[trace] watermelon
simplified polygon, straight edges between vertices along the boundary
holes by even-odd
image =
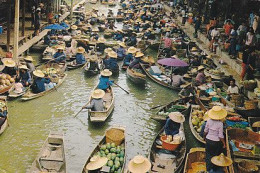
[[[106,145],[103,145],[99,148],[104,151],[105,149],[106,151]]]
[[[120,149],[116,149],[116,153],[118,154],[122,151]]]
[[[109,143],[106,144],[106,149],[110,150],[111,146],[111,144]]]
[[[116,148],[111,148],[110,151],[112,153],[116,153]]]
[[[114,148],[116,147],[115,143],[111,143],[111,147]]]
[[[107,164],[108,164],[109,167],[112,167],[114,164],[112,160],[109,160]]]
[[[120,153],[120,157],[124,157],[124,151],[121,151]]]
[[[119,161],[115,161],[115,164],[114,164],[116,171],[120,166],[120,162]]]
[[[109,155],[109,150],[107,148],[105,151],[106,156],[108,153]]]

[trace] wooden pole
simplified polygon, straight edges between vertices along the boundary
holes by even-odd
[[[14,44],[13,57],[16,62],[17,64],[18,62],[18,50],[19,46],[18,48],[19,34],[19,12],[20,0],[15,0],[15,15],[14,30]]]
[[[70,19],[72,19],[73,9],[73,0],[71,0],[71,8],[70,15]]]
[[[27,1],[23,0],[23,4],[22,15],[22,36],[25,36],[25,10],[26,2]]]
[[[7,46],[6,44],[7,48],[8,53],[10,50],[10,37],[11,29],[10,25],[11,21],[11,0],[8,0],[8,7],[7,22]]]

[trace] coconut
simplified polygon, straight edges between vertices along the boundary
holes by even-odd
[[[12,78],[10,78],[10,82],[13,83],[16,81]]]
[[[4,79],[1,79],[1,83],[3,86],[6,82]]]
[[[6,80],[6,85],[8,86],[12,85],[11,84],[9,80]]]
[[[1,90],[5,87],[3,85],[0,85],[0,90]]]
[[[6,79],[10,80],[11,78],[11,76],[7,74],[6,77]]]
[[[3,74],[2,77],[2,79],[6,79],[6,74]]]

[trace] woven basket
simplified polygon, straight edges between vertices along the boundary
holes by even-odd
[[[233,103],[237,106],[238,106],[242,105],[243,101],[243,97],[241,95],[237,94],[232,94],[231,96],[231,100],[229,100]]]
[[[257,86],[256,80],[254,83],[247,81],[245,81],[244,84],[244,88],[249,91],[253,91]]]
[[[258,101],[256,100],[248,100],[244,102],[244,105],[245,109],[249,110],[256,109],[258,104]]]
[[[239,172],[237,173],[257,173],[259,169],[256,165],[255,163],[243,160],[244,161],[239,162],[238,165],[238,170]]]
[[[118,129],[114,128],[112,128],[107,131],[106,132],[106,143],[114,143],[118,146],[122,143],[125,138],[123,130]]]

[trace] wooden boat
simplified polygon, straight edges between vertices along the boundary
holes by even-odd
[[[227,146],[226,144],[227,150],[227,156],[231,158],[231,155],[233,159],[233,163],[232,165],[228,167],[230,173],[237,173],[238,171],[238,163],[242,161],[247,161],[252,162],[258,166],[259,169],[260,163],[260,156],[258,152],[258,154],[254,154],[252,153],[254,149],[250,148],[253,146],[258,145],[258,149],[259,148],[260,138],[260,134],[247,130],[246,130],[235,128],[231,129],[226,129],[226,138]],[[240,151],[233,151],[230,142],[231,140],[239,150]],[[245,147],[250,147],[247,149],[243,147]]]
[[[118,15],[114,18],[119,22],[124,20],[124,16],[120,15]]]
[[[10,91],[12,88],[14,84],[14,83],[0,90],[0,94],[4,94],[8,92],[10,92]]]
[[[177,105],[183,106],[183,109],[178,109],[178,111],[180,111],[186,118],[189,115],[191,107],[189,106],[184,105],[189,101],[190,97],[186,97],[186,98],[177,99],[169,103],[158,110],[155,115],[154,114],[151,118],[158,121],[165,123],[166,119],[167,119],[168,115],[164,115],[160,114],[163,112],[167,112],[172,106]]]
[[[9,98],[15,99],[16,98],[20,97],[26,93],[29,88],[29,87],[24,88],[24,90],[20,93],[16,93],[14,87],[12,87],[9,92],[8,97]]]
[[[146,83],[146,75],[144,75],[141,73],[135,71],[131,69],[127,68],[127,76],[130,80],[136,84],[143,85]]]
[[[0,96],[0,102],[6,105],[2,107],[5,107],[7,111],[7,113],[6,117],[0,117],[0,135],[5,131],[8,126],[8,111],[7,104],[7,100],[6,96]]]
[[[67,65],[67,69],[70,70],[78,69],[79,68],[85,65],[86,64],[76,64],[68,63]]]
[[[104,102],[105,100],[105,106],[106,110],[102,111],[93,111],[89,109],[88,112],[88,116],[90,121],[93,122],[102,122],[106,121],[109,116],[110,116],[114,109],[114,94],[112,86],[110,89],[110,92],[106,92],[104,97],[103,98]],[[90,96],[90,103],[92,99]]]
[[[86,169],[87,164],[89,163],[91,158],[95,155],[96,155],[98,151],[100,151],[102,145],[106,144],[106,136],[105,134],[99,143],[91,153],[89,157],[86,162],[82,171],[82,173],[86,173],[90,172]],[[119,127],[113,126],[109,129],[117,129],[121,131],[125,134],[125,128],[123,127]],[[120,144],[121,148],[124,148],[124,154],[126,150],[126,140],[124,139],[121,144],[121,146]],[[126,158],[124,155],[124,159],[121,172],[122,173],[124,172],[125,162],[126,162]]]
[[[250,126],[253,130],[255,132],[259,132],[260,131],[260,127],[253,127],[253,124],[256,122],[260,122],[260,117],[248,117],[248,122]]]
[[[37,173],[44,172],[49,172],[66,173],[66,164],[64,146],[64,138],[63,133],[55,132],[51,132],[43,145],[43,146],[40,152],[34,161],[31,168],[29,172]]]
[[[164,128],[162,128],[154,140],[154,141],[150,150],[149,158],[152,164],[152,172],[158,172],[169,173],[173,173],[173,172],[177,173],[181,172],[182,169],[184,164],[184,161],[186,153],[186,138],[175,151],[169,151],[164,149],[163,150],[161,145],[158,144],[161,143],[160,138],[164,131]]]
[[[42,40],[32,46],[30,50],[35,51],[41,51],[45,50],[48,46],[49,45],[44,44],[44,40]]]
[[[59,76],[58,82],[56,86],[54,88],[44,91],[40,93],[33,93],[31,89],[26,92],[22,97],[21,100],[26,101],[34,99],[45,95],[53,91],[57,90],[57,89],[64,81],[67,76],[67,74],[62,74],[64,75]]]
[[[140,64],[143,70],[148,77],[152,80],[158,84],[168,88],[176,91],[180,91],[182,89],[179,87],[174,87],[171,85],[170,84],[158,79],[149,72],[150,67],[149,65],[141,64]]]
[[[203,168],[205,165],[205,169],[203,170],[198,170],[198,172],[201,171],[205,171],[206,173],[206,164],[205,160],[206,156],[205,148],[191,148],[189,152],[186,157],[185,166],[184,164],[184,169],[183,173],[188,173],[190,169],[195,169],[192,166],[192,164],[196,163],[197,161],[198,165],[202,165]]]
[[[62,74],[66,71],[67,67],[67,64],[65,63],[58,63],[51,61],[47,63],[42,65],[43,66],[39,66],[39,69],[43,71],[45,71],[49,69],[47,68],[52,68],[56,69],[56,70],[58,74]]]
[[[40,60],[44,61],[48,61],[53,59],[53,55],[55,54],[56,50],[54,48],[50,47],[46,47],[46,48],[42,54],[42,59]]]
[[[90,0],[91,5],[92,4],[96,4],[97,2],[97,0]]]

